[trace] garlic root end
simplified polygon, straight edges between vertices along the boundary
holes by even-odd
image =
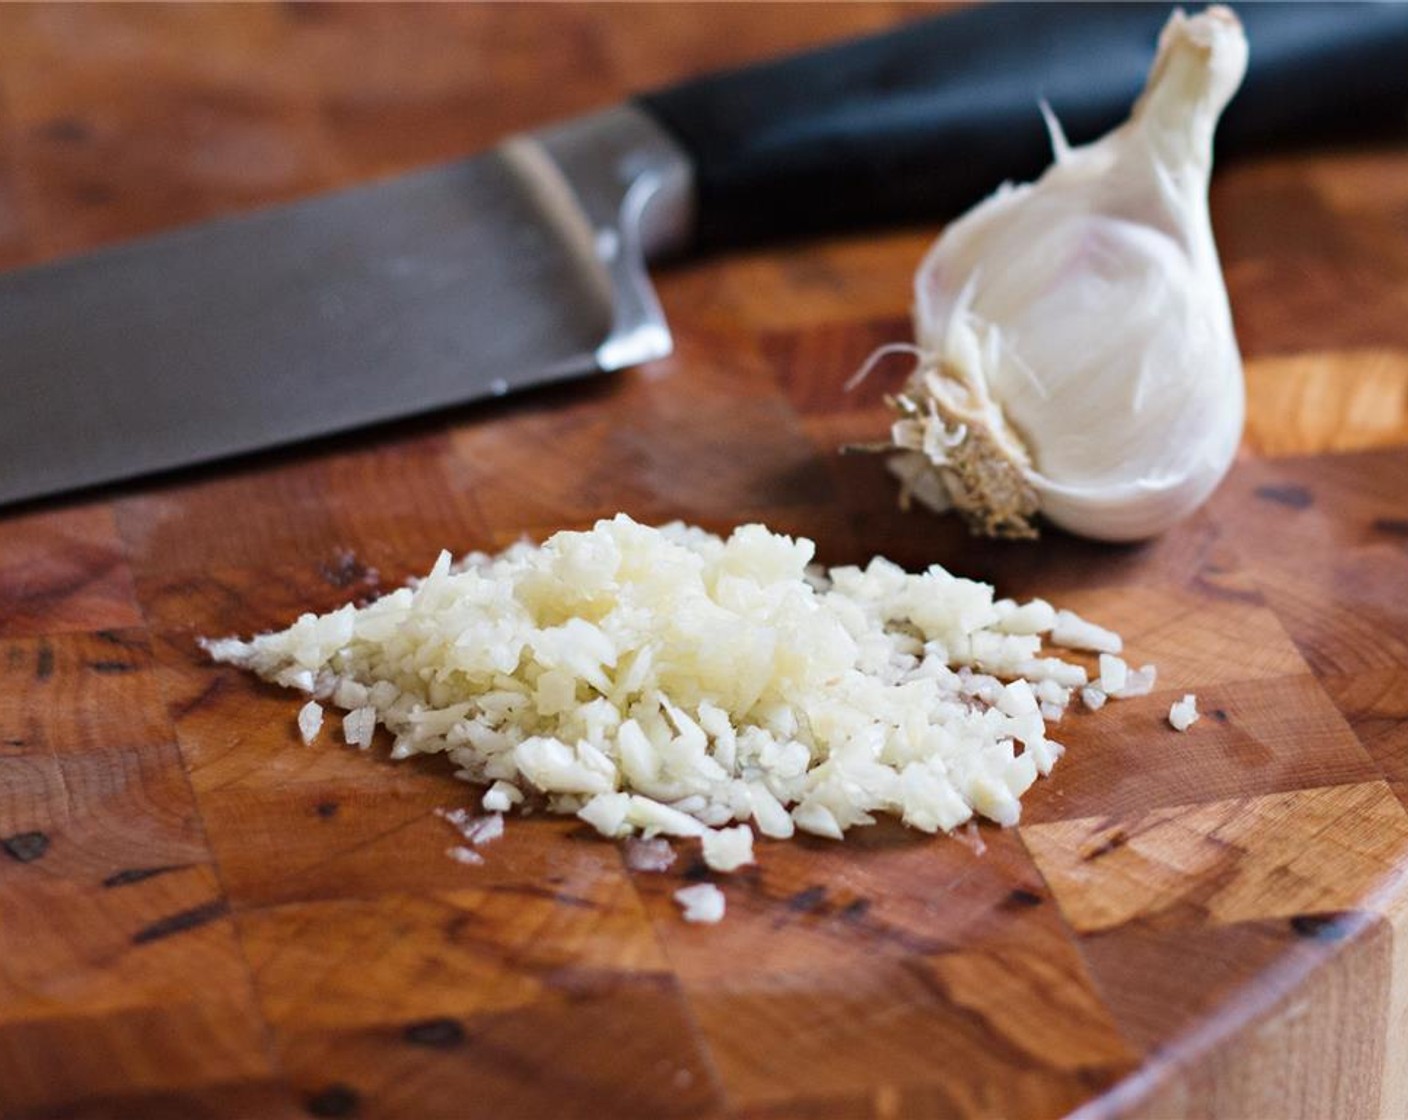
[[[906,483],[901,498],[903,506],[912,494],[931,507],[936,480],[947,503],[938,507],[956,509],[975,535],[1005,539],[1035,539],[1038,535],[1035,520],[1039,506],[1038,494],[1027,477],[1031,462],[1024,445],[994,404],[977,410],[966,403],[972,397],[966,385],[940,369],[920,368],[893,404],[900,416],[892,430],[892,447],[922,455],[924,463],[910,462],[897,472]]]

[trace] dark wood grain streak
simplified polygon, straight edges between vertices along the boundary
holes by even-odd
[[[228,913],[228,904],[223,900],[217,900],[166,916],[141,928],[132,935],[132,944],[143,945],[193,929],[224,916]]]
[[[148,880],[154,877],[183,869],[183,865],[168,865],[164,866],[129,868],[113,873],[102,880],[101,885],[106,888],[120,887]]]

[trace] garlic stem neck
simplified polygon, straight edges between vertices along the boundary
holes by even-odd
[[[1144,90],[1132,111],[1130,125],[1141,133],[1161,164],[1173,170],[1189,167],[1205,170],[1211,167],[1213,134],[1219,117],[1239,85],[1246,66],[1247,46],[1235,15],[1227,8],[1216,4],[1192,21],[1177,11],[1162,32],[1157,54]]]

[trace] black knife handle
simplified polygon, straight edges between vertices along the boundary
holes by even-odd
[[[637,99],[684,145],[695,163],[698,212],[695,249],[704,249],[953,215],[1007,180],[1033,179],[1050,162],[1050,149],[1037,101],[1047,99],[1074,144],[1092,140],[1124,118],[1141,87],[1170,4],[1040,3],[987,5],[911,24],[889,33],[749,68],[708,76]],[[1259,3],[1233,5],[1245,25],[1250,46],[1249,74],[1218,129],[1218,156],[1395,131],[1408,138],[1408,4]]]

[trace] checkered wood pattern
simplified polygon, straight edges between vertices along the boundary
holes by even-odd
[[[900,513],[880,462],[835,451],[883,432],[887,367],[851,395],[839,387],[873,345],[904,337],[907,278],[931,230],[776,249],[678,267],[660,276],[678,353],[652,366],[347,439],[0,515],[0,1117],[784,1117],[1402,1115],[1408,1104],[1408,476],[1404,408],[1408,255],[1388,233],[1408,205],[1408,156],[1402,149],[1301,157],[1227,169],[1214,205],[1254,394],[1247,455],[1204,512],[1155,543],[1107,548],[1052,534],[1038,544],[985,545],[934,516]],[[1132,659],[1160,665],[1159,692],[1062,723],[1068,757],[1028,796],[1020,829],[981,828],[984,849],[883,823],[846,841],[760,842],[758,866],[722,879],[730,912],[719,928],[684,925],[669,895],[704,872],[688,844],[669,873],[631,873],[617,848],[572,819],[514,819],[477,868],[444,857],[455,837],[433,810],[472,801],[444,764],[298,741],[295,697],[205,661],[196,637],[263,630],[390,586],[430,565],[438,549],[493,548],[623,510],[646,522],[680,518],[721,531],[748,519],[811,536],[832,565],[884,554],[913,568],[938,561],[1017,596],[1043,594],[1124,632]],[[105,9],[0,9],[0,258],[12,264],[437,158],[693,70],[882,26],[914,10],[841,4],[798,16],[797,8]],[[1193,690],[1205,717],[1183,736],[1163,723],[1169,702]],[[1377,406],[1316,410],[1310,405],[1344,384]]]

